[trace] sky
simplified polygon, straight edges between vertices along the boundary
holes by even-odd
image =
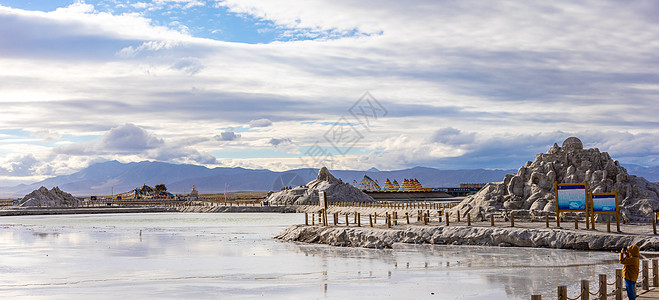
[[[432,0],[405,1],[285,0],[164,0],[146,1],[112,0],[79,1],[67,0],[0,0],[0,187],[37,181],[53,176],[73,173],[95,163],[111,160],[123,162],[152,161],[195,164],[210,167],[240,167],[280,171],[303,167],[363,170],[374,168],[392,170],[420,166],[444,169],[515,169],[570,136],[578,136],[587,148],[596,147],[624,164],[659,166],[659,1],[454,1]]]

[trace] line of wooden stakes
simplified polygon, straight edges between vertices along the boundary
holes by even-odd
[[[410,218],[415,218],[416,223],[426,225],[435,221],[439,223],[444,223],[447,227],[452,223],[451,216],[456,216],[452,219],[457,223],[464,222],[461,218],[461,213],[452,214],[448,212],[459,203],[439,203],[417,202],[404,203],[374,202],[365,203],[359,202],[335,202],[333,203],[328,203],[328,206],[341,207],[370,208],[383,208],[393,210],[382,215],[375,213],[368,215],[369,226],[374,227],[377,223],[379,218],[383,218],[387,229],[397,225],[403,221],[407,224],[411,224]],[[332,224],[349,226],[352,224],[358,227],[362,227],[362,217],[360,212],[342,213],[335,212],[331,214]],[[313,213],[305,213],[305,225],[315,225],[317,220],[319,225],[329,226],[327,210],[322,208],[318,211]],[[495,214],[510,223],[510,227],[515,227],[515,216],[513,211],[505,213],[489,214],[490,226],[495,227]],[[653,234],[657,234],[657,225],[659,212],[654,214],[652,221]],[[557,217],[562,218],[558,216],[552,217],[545,215],[544,220],[547,228],[550,228],[550,221]],[[595,229],[595,223],[591,217],[590,222],[585,222],[586,229]],[[574,228],[579,230],[579,217],[573,215],[574,224]],[[466,214],[466,225],[471,227],[472,223],[471,214]],[[399,215],[398,210],[416,210],[412,217],[409,212]],[[607,218],[606,228],[607,232],[611,232],[611,221]],[[486,222],[485,214],[480,214],[477,218],[481,222]],[[616,222],[616,231],[621,233],[620,223]],[[534,222],[542,220],[532,216],[530,221]],[[340,214],[344,214],[344,222],[341,222]],[[352,223],[350,220],[352,214]]]

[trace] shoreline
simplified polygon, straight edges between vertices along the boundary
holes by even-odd
[[[135,206],[131,207],[89,207],[67,208],[50,208],[22,207],[0,208],[0,217],[5,216],[47,215],[63,215],[86,214],[106,214],[129,213],[293,213],[297,212],[297,208],[293,206],[201,206],[179,207],[147,206]]]
[[[600,251],[618,251],[623,247],[633,244],[638,245],[642,251],[659,251],[659,237],[652,234],[637,233],[642,229],[648,229],[643,225],[626,225],[622,233],[593,230],[576,230],[561,228],[542,228],[524,227],[524,223],[517,227],[492,227],[455,225],[451,226],[437,225],[400,225],[392,228],[380,227],[358,227],[306,225],[291,225],[274,238],[282,241],[321,244],[343,247],[390,249],[395,243],[449,245],[469,245],[511,247],[524,247],[581,250]]]

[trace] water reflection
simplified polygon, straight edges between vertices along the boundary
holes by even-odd
[[[270,238],[287,226],[300,220],[298,215],[266,214],[143,214],[139,215],[30,217],[0,219],[0,255],[0,294],[17,297],[60,298],[80,298],[86,294],[124,296],[134,298],[215,298],[219,295],[229,298],[251,298],[262,295],[272,298],[354,298],[357,294],[367,298],[396,297],[407,298],[437,296],[442,298],[491,299],[530,298],[531,294],[540,293],[547,297],[554,296],[558,283],[569,283],[576,287],[580,279],[595,279],[599,273],[613,274],[615,267],[615,253],[601,253],[537,249],[464,246],[398,244],[392,249],[381,250],[357,248],[343,248],[276,241]]]

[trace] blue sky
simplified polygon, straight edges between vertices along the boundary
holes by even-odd
[[[127,162],[147,160],[229,167],[263,168],[278,170],[326,165],[336,169],[396,169],[419,166],[449,169],[472,168],[515,168],[570,136],[579,136],[587,147],[596,147],[624,163],[651,166],[659,165],[658,127],[659,65],[659,5],[654,1],[585,1],[577,3],[570,1],[392,1],[186,0],[0,1],[0,187],[74,172],[93,163],[109,160]]]

